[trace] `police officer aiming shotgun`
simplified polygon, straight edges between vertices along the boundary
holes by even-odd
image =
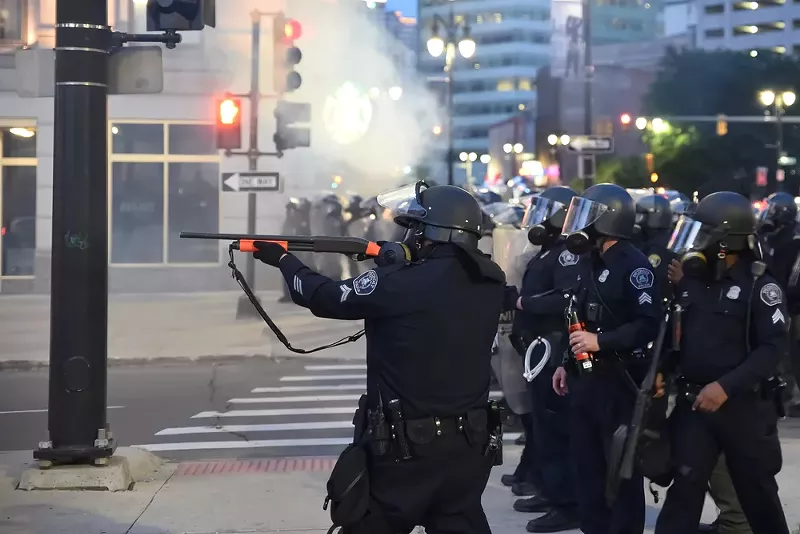
[[[490,533],[480,500],[492,466],[497,460],[502,437],[499,421],[489,403],[490,353],[504,299],[504,272],[478,249],[482,215],[478,202],[467,192],[454,186],[428,186],[422,182],[379,196],[380,204],[394,213],[394,220],[406,229],[402,261],[372,269],[350,280],[332,280],[313,271],[277,243],[256,242],[255,258],[282,271],[294,302],[320,317],[365,321],[367,344],[367,395],[361,399],[355,418],[355,443],[341,455],[328,486],[334,521],[345,533],[388,534],[410,531],[419,524],[431,533],[448,532]]]

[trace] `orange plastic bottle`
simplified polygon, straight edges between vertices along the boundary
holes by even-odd
[[[593,358],[589,353],[585,352],[574,354],[578,365],[580,373],[588,373],[593,371]],[[568,330],[570,334],[577,331],[583,331],[585,330],[578,318],[577,312],[573,310],[570,314]]]

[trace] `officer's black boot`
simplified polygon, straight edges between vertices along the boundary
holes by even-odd
[[[703,524],[701,523],[698,527],[698,533],[703,534],[719,534],[719,527],[718,520],[716,520],[710,524]]]
[[[552,509],[544,515],[538,518],[529,521],[526,526],[527,532],[540,533],[548,533],[559,532],[577,529],[580,527],[580,520],[577,514],[576,510],[558,507]]]
[[[536,495],[529,498],[521,499],[517,499],[512,506],[515,511],[526,513],[544,513],[548,512],[553,508],[553,504],[545,496]]]
[[[512,486],[512,493],[517,496],[523,497],[536,495],[539,491],[536,485],[530,482],[524,481],[517,483]]]

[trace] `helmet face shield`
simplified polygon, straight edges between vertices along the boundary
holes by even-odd
[[[377,197],[377,201],[380,206],[390,211],[398,223],[408,227],[409,220],[418,220],[424,218],[427,214],[427,210],[423,207],[421,199],[421,192],[428,188],[425,182],[420,181],[379,195]]]
[[[526,229],[541,224],[546,220],[550,219],[554,215],[561,209],[566,207],[563,203],[540,197],[536,197],[531,199],[529,207],[526,210],[521,224],[521,228]]]
[[[602,215],[608,211],[608,207],[604,204],[599,203],[582,197],[574,197],[571,202],[566,214],[565,221],[562,227],[562,233],[567,235],[579,232],[587,228],[597,221]]]
[[[678,255],[682,255],[688,252],[702,250],[708,247],[714,241],[713,228],[688,216],[682,215],[679,220],[667,246],[670,251]]]

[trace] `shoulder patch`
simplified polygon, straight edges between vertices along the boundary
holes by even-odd
[[[341,292],[342,292],[340,300],[340,303],[344,303],[347,299],[352,290],[352,289],[345,284],[341,284],[340,287]]]
[[[662,260],[660,256],[656,254],[652,254],[648,256],[648,259],[653,268],[656,268],[661,264]]]
[[[638,290],[643,290],[652,287],[654,282],[654,275],[652,271],[646,268],[637,268],[630,274],[630,281],[634,288]]]
[[[775,306],[782,303],[782,292],[780,288],[777,284],[773,283],[768,283],[763,286],[760,292],[760,297],[763,302],[768,306]]]
[[[572,253],[565,249],[559,256],[558,260],[561,266],[565,267],[570,266],[576,265],[579,260],[578,256]]]
[[[372,294],[378,285],[378,273],[374,270],[369,270],[359,276],[353,280],[353,289],[356,295],[365,296]]]

